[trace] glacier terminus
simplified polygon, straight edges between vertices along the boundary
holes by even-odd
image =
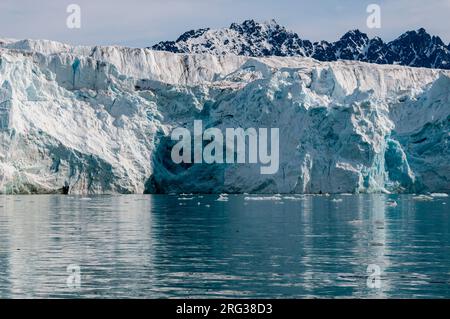
[[[113,46],[103,47],[72,46],[45,40],[6,40],[0,40],[0,184],[2,193],[38,194],[59,193],[67,186],[72,194],[157,193],[195,192],[204,193],[416,193],[450,192],[450,70],[374,64],[357,61],[319,61],[309,57],[295,56],[255,57],[231,54],[193,53],[180,53]],[[279,128],[279,171],[272,175],[261,175],[258,165],[234,163],[199,164],[189,163],[178,165],[171,160],[171,132],[178,127],[192,129],[195,120],[201,120],[206,128],[215,126],[223,131],[230,127]]]

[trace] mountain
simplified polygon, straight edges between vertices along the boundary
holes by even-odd
[[[395,60],[398,64],[431,68],[435,68],[450,69],[450,43],[447,47],[438,36],[431,36],[422,28],[417,31],[409,31],[387,45],[390,52],[392,52]]]
[[[68,186],[71,194],[207,192],[252,193],[305,193],[450,192],[450,71],[414,68],[395,65],[376,65],[353,61],[324,62],[302,57],[252,57],[233,55],[185,54],[119,47],[74,47],[51,41],[27,40],[22,41],[4,40],[0,42],[0,191],[10,193],[56,193]],[[227,128],[280,128],[279,171],[273,175],[260,175],[260,164],[209,164],[176,165],[169,156],[174,143],[169,136],[175,127],[191,128],[196,119],[202,119],[205,127],[216,127],[223,131]],[[379,40],[369,40],[354,32],[340,40],[339,56],[355,57],[363,53],[362,48],[372,42],[372,54],[380,59],[389,59],[382,47],[374,48]],[[282,49],[271,48],[274,43],[302,43],[293,35],[287,40],[279,29],[279,39],[267,44],[267,51]],[[254,48],[259,34],[274,31],[250,26],[244,32],[255,34]],[[321,43],[322,54],[328,54],[327,43]]]
[[[311,42],[301,40],[297,34],[288,31],[273,20],[263,24],[258,23],[252,20],[248,20],[240,24],[233,23],[230,28],[217,30],[203,29],[189,31],[180,36],[175,42],[162,42],[152,47],[156,50],[169,51],[176,53],[209,53],[220,55],[231,53],[236,55],[253,56],[309,56],[313,47]]]
[[[186,32],[175,41],[163,42],[154,45],[151,49],[181,53],[209,53],[219,55],[232,54],[256,57],[275,56],[296,56],[311,57],[320,61],[353,60],[381,64],[398,64],[407,66],[433,68],[450,69],[450,45],[445,45],[439,37],[429,35],[423,28],[416,31],[409,31],[387,44],[377,37],[370,39],[366,34],[356,30],[349,31],[337,41],[332,43],[326,41],[314,42],[303,40],[295,33],[287,30],[273,20],[263,23],[259,23],[253,20],[248,20],[240,24],[233,23],[229,28],[215,30],[203,29]]]

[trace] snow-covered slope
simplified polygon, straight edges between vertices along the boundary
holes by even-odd
[[[253,20],[246,20],[241,24],[233,23],[229,28],[217,29],[202,29],[189,31],[180,36],[176,41],[169,41],[161,42],[153,46],[152,49],[180,53],[209,53],[217,55],[231,54],[258,57],[271,56],[299,56],[310,57],[322,61],[352,60],[382,64],[396,64],[409,66],[435,68],[450,69],[450,44],[446,45],[439,37],[430,35],[422,28],[415,31],[408,31],[393,41],[385,43],[378,37],[371,39],[364,33],[357,30],[350,31],[343,35],[338,41],[330,43],[326,41],[314,42],[301,39],[297,33],[288,30],[273,20],[268,22],[260,23]]]
[[[3,40],[0,44],[0,180],[3,191],[27,193],[59,192],[66,183],[73,193],[212,192],[308,193],[331,192],[450,192],[450,75],[447,71],[355,62],[323,62],[301,57],[262,57],[195,55],[116,47],[74,47],[50,41],[25,41]],[[205,126],[225,127],[280,127],[280,171],[274,175],[260,175],[259,165],[175,165],[170,158],[172,142],[169,137],[172,129],[179,126],[191,127],[195,119],[202,119]]]

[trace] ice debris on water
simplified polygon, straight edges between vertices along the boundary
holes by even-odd
[[[190,201],[194,199],[194,197],[179,197],[178,200],[183,201]]]
[[[444,193],[434,193],[430,194],[431,197],[436,198],[445,198],[449,196],[448,194]]]
[[[301,201],[305,200],[305,197],[303,196],[299,197],[289,196],[284,196],[283,198],[284,200],[295,201]]]
[[[280,201],[283,199],[279,196],[247,196],[249,197],[245,197],[244,200],[249,201]]]
[[[219,201],[227,201],[229,200],[228,195],[229,194],[220,194],[218,199],[216,200]]]
[[[386,205],[390,207],[397,207],[397,205],[398,205],[396,201],[392,200],[390,200],[386,202]]]
[[[433,200],[433,197],[426,195],[417,195],[419,196],[414,196],[413,199],[419,201],[429,201]]]

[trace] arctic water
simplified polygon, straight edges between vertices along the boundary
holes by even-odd
[[[284,195],[267,197],[252,195],[181,195],[79,196],[44,195],[40,196],[0,196],[0,298],[89,298],[93,297],[106,298],[307,298],[450,298],[450,203],[447,197],[415,197],[411,195],[344,195],[318,196]]]

